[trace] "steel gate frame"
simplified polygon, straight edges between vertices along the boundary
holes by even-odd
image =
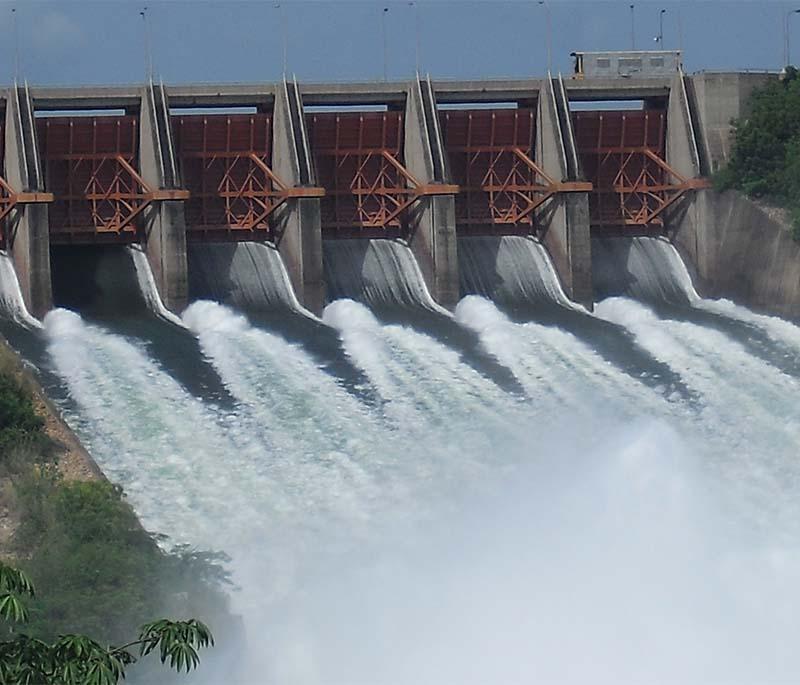
[[[404,231],[403,216],[413,205],[425,197],[451,195],[459,191],[458,185],[420,182],[402,163],[403,132],[404,115],[401,111],[349,113],[331,112],[306,114],[313,157],[318,170],[322,159],[333,158],[332,188],[325,187],[326,196],[331,198],[333,220],[326,220],[323,209],[323,230],[347,234],[354,229],[359,234],[372,228],[385,234]],[[332,120],[335,131],[334,140],[323,146],[314,134],[321,122],[330,126]],[[366,127],[374,120],[380,120],[380,141],[377,145],[364,143]],[[342,131],[358,119],[357,144],[341,144]],[[348,209],[348,203],[339,198],[352,198],[353,212],[350,219],[340,219],[344,213],[340,208]],[[340,172],[346,169],[353,165],[353,174],[344,179]]]
[[[190,196],[186,190],[152,188],[142,177],[134,165],[139,155],[138,134],[139,118],[133,114],[124,116],[72,117],[63,118],[47,117],[38,120],[40,138],[44,139],[43,154],[48,182],[52,182],[50,165],[54,162],[64,163],[66,170],[64,181],[67,193],[55,193],[54,203],[66,203],[66,224],[59,228],[51,224],[50,233],[54,236],[67,236],[71,239],[88,237],[91,233],[91,238],[119,238],[123,241],[135,241],[140,238],[140,227],[135,223],[145,210],[155,202],[186,199]],[[50,128],[57,120],[56,126],[69,126],[68,151],[52,151],[49,138]],[[116,151],[99,150],[97,131],[98,125],[110,124],[116,128]],[[83,202],[88,203],[91,228],[72,222],[77,218],[73,206]],[[91,141],[75,138],[76,125],[79,121],[81,126],[90,121],[92,128]],[[130,126],[130,148],[121,151],[122,126]],[[88,178],[82,187],[75,187],[73,179],[84,173]],[[90,151],[74,152],[76,144],[90,142]]]
[[[558,193],[583,192],[591,191],[591,184],[577,181],[557,181],[548,174],[532,159],[535,113],[532,108],[519,108],[511,110],[444,110],[439,113],[444,120],[445,149],[451,159],[451,169],[455,166],[452,162],[453,154],[465,156],[465,179],[459,179],[463,202],[457,202],[457,225],[468,232],[479,231],[473,226],[500,226],[505,233],[510,226],[518,226],[523,233],[534,230],[534,213]],[[452,131],[452,119],[467,118],[466,138],[462,144],[448,144],[448,131]],[[472,212],[473,205],[472,196],[486,195],[488,215],[474,218]],[[527,144],[520,140],[520,127],[524,125],[527,117]],[[483,132],[486,142],[475,142]],[[458,212],[459,206],[467,209],[463,214]],[[478,179],[474,177],[473,170],[477,170]],[[491,120],[487,129],[485,120]]]
[[[183,177],[186,182],[185,160],[200,160],[202,164],[200,189],[190,188],[192,199],[200,202],[200,223],[187,222],[188,234],[194,239],[221,231],[242,233],[241,239],[247,239],[254,231],[271,231],[269,219],[288,200],[298,198],[319,198],[325,195],[324,189],[317,187],[291,187],[271,167],[272,114],[263,113],[252,114],[172,115],[171,123],[175,128],[177,155],[184,171]],[[202,122],[202,149],[184,150],[185,135],[183,131],[185,123]],[[221,122],[225,121],[225,149],[213,149],[209,145],[209,123]],[[248,150],[232,137],[233,126],[247,119],[250,129]],[[208,200],[222,199],[224,223],[212,221]],[[255,150],[255,125],[264,126],[264,150]],[[219,180],[214,189],[208,188],[207,183],[213,169],[218,169]]]
[[[614,112],[573,112],[574,124],[577,131],[581,119],[598,119],[596,143],[592,148],[579,146],[579,155],[584,158],[588,156],[597,157],[596,172],[591,193],[595,201],[595,216],[591,218],[591,225],[601,227],[639,227],[662,231],[664,224],[663,214],[689,191],[711,187],[710,181],[703,178],[686,178],[665,161],[666,133],[666,111],[645,110]],[[626,136],[628,118],[631,114],[640,115],[644,122],[641,144],[627,144]],[[619,145],[604,145],[604,118],[609,116],[621,119]],[[648,144],[650,119],[654,115],[659,116],[657,145]],[[609,184],[597,183],[603,176],[603,167],[613,169],[613,181]],[[614,210],[617,218],[607,218],[604,208],[609,206]],[[612,198],[610,204],[605,201],[608,197]],[[578,140],[583,140],[579,133]]]

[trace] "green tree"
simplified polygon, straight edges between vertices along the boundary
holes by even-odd
[[[735,188],[753,198],[766,198],[789,209],[793,219],[793,235],[800,241],[800,75],[796,69],[789,68],[781,80],[771,81],[751,94],[749,102],[750,113],[747,117],[734,121],[734,144],[729,164],[717,174],[717,186],[721,189]]]
[[[60,635],[55,641],[49,642],[13,632],[11,639],[0,641],[0,685],[116,685],[125,675],[126,669],[141,657],[153,653],[157,654],[161,662],[178,671],[188,672],[197,667],[199,661],[198,650],[214,644],[213,637],[206,625],[194,619],[183,621],[159,620],[142,626],[136,639],[120,646],[105,646],[87,636],[72,634]],[[35,594],[33,584],[23,572],[0,563],[0,619],[15,627],[27,623],[28,615],[25,598],[33,598]]]

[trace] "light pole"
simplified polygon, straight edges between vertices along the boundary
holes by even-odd
[[[789,66],[791,61],[790,27],[791,24],[790,19],[793,14],[800,14],[800,8],[786,12],[784,19],[784,66]]]
[[[388,48],[387,39],[386,16],[389,11],[389,7],[383,7],[381,15],[381,24],[383,48],[383,80],[384,82],[388,80]]]
[[[148,80],[152,80],[153,74],[153,66],[150,39],[149,23],[147,13],[148,7],[144,6],[140,13],[143,21],[144,35],[144,51],[146,75]]]
[[[544,8],[546,15],[546,42],[547,64],[548,75],[552,72],[552,30],[551,13],[549,5],[545,0],[539,0],[538,4]]]
[[[635,36],[635,7],[634,3],[629,5],[630,10],[631,28],[631,50],[635,51],[636,47]]]
[[[656,43],[658,43],[659,49],[663,49],[663,21],[664,15],[667,10],[662,8],[659,12],[659,32],[655,39]]]
[[[413,0],[407,4],[414,8],[415,32],[415,63],[416,73],[419,74],[421,66],[421,29],[419,7],[417,0]]]
[[[19,80],[20,65],[19,50],[19,40],[16,10],[16,6],[11,8],[13,38],[14,40],[14,79],[15,85]]]
[[[282,44],[282,54],[283,76],[285,80],[288,68],[288,46],[287,25],[285,9],[281,3],[275,3],[274,8],[278,10],[280,14],[280,21]]]

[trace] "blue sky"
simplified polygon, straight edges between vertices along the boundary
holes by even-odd
[[[155,70],[167,82],[251,82],[279,80],[282,70],[282,15],[286,28],[289,72],[306,81],[379,80],[383,73],[382,13],[385,6],[388,78],[403,79],[414,74],[418,14],[421,70],[439,78],[458,78],[542,75],[546,68],[546,10],[534,0],[518,1],[492,0],[475,1],[417,0],[417,8],[407,0],[284,0],[277,1],[119,0],[89,1],[0,0],[0,84],[13,79],[15,58],[11,8],[16,7],[21,73],[31,84],[105,84],[139,82],[145,78],[143,24],[139,11],[147,5]],[[684,48],[686,69],[778,69],[783,61],[782,25],[785,11],[800,7],[800,0],[721,1],[684,0],[680,2],[635,2],[637,48],[653,48],[660,8],[664,8],[664,48]],[[624,49],[631,45],[630,2],[548,0],[552,21],[554,70],[571,71],[571,50]],[[792,16],[793,62],[800,63],[800,16]]]

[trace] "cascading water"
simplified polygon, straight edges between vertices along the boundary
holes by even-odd
[[[800,678],[795,636],[800,632],[800,547],[797,542],[800,424],[797,380],[725,332],[690,320],[664,317],[634,300],[616,297],[598,304],[598,326],[576,331],[511,316],[484,298],[465,297],[448,326],[467,328],[486,352],[512,373],[524,392],[510,394],[464,357],[457,344],[382,316],[386,306],[429,309],[421,279],[401,246],[348,247],[338,241],[325,255],[336,293],[363,301],[332,301],[323,317],[374,398],[365,402],[352,383],[309,352],[312,341],[291,342],[218,302],[195,302],[182,317],[232,401],[223,406],[188,391],[141,342],[59,309],[44,321],[51,362],[74,401],[68,417],[108,475],[122,484],[145,524],[179,541],[227,551],[240,591],[233,597],[247,632],[241,684],[364,685],[524,683],[791,682]],[[538,246],[507,241],[508,259],[472,263],[516,288],[517,296],[560,300],[559,291],[525,286],[520,258],[538,264],[532,278],[553,279],[550,262],[537,262]],[[640,354],[643,377],[596,348],[592,335],[609,330],[622,358]],[[746,321],[791,347],[798,329],[767,317]],[[659,252],[651,260],[660,277],[678,279]],[[669,297],[686,283],[636,286]],[[590,315],[562,306],[567,321]],[[671,378],[678,378],[689,392],[675,392]],[[204,683],[202,666],[187,682]],[[258,281],[242,291],[264,294]],[[685,308],[712,306],[686,298]]]
[[[595,294],[598,299],[614,296],[627,296],[650,302],[663,302],[687,305],[698,298],[687,277],[686,270],[671,245],[666,239],[636,236],[632,237],[592,238],[592,271]]]
[[[708,328],[713,328],[736,340],[751,352],[788,373],[800,377],[800,363],[798,327],[782,320],[753,313],[727,302],[702,299],[696,292],[687,269],[673,245],[665,239],[648,237],[592,239],[594,284],[599,298],[626,296],[645,302],[664,318],[692,322]]]
[[[39,328],[41,324],[27,310],[13,264],[8,254],[0,250],[0,315],[4,316],[14,322],[28,328]]]
[[[399,306],[413,308],[424,307],[433,311],[442,311],[434,301],[426,287],[418,266],[409,248],[399,241],[382,239],[363,240],[358,238],[357,239],[325,240],[323,247],[324,261],[329,301],[346,298],[360,301],[373,309],[380,310]]]
[[[265,243],[249,242],[231,243],[190,243],[188,247],[189,281],[191,299],[211,299],[248,311],[260,311],[272,309],[302,310],[290,283],[288,275],[277,249]]]
[[[534,304],[555,304],[569,308],[575,306],[566,296],[552,266],[549,256],[541,243],[530,237],[520,236],[476,236],[458,238],[459,269],[462,293],[481,295],[497,302],[512,306],[517,303]]]

